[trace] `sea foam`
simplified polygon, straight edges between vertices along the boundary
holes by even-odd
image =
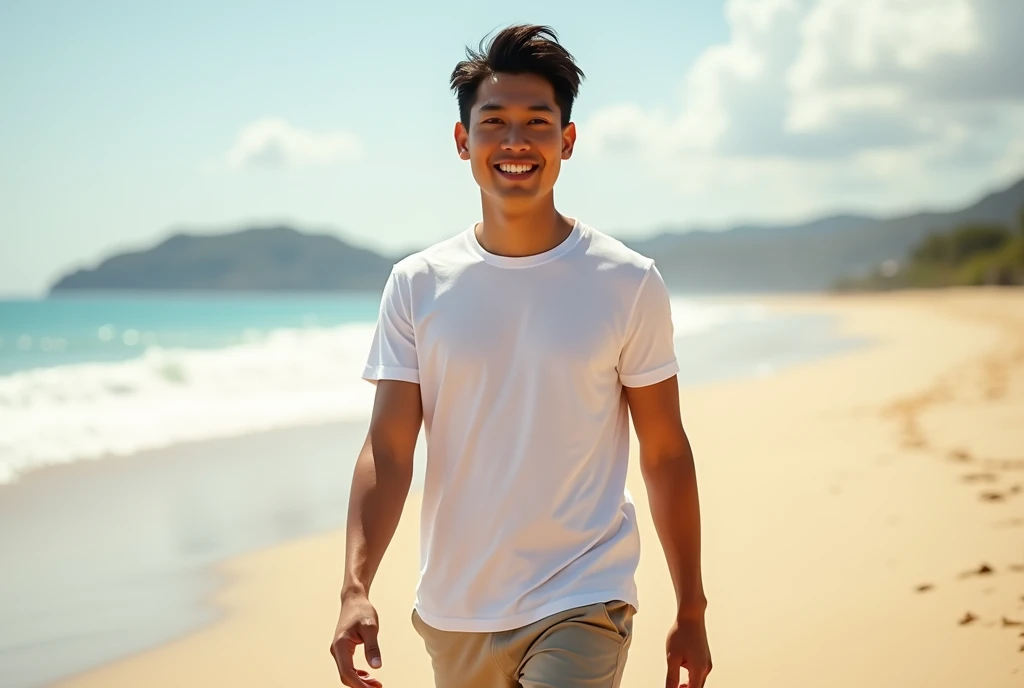
[[[43,466],[129,454],[185,442],[240,435],[249,432],[318,423],[369,418],[374,387],[360,378],[375,325],[363,322],[338,326],[277,329],[244,343],[213,349],[189,349],[148,346],[139,356],[125,361],[78,363],[24,370],[0,377],[0,483],[10,483],[29,470]],[[761,318],[760,308],[740,304],[726,305],[674,298],[672,308],[677,340],[691,337],[728,323]]]
[[[27,370],[0,377],[0,483],[9,482],[25,471],[46,465],[128,454],[183,442],[242,434],[246,432],[367,416],[372,403],[373,386],[359,378],[373,332],[373,324],[354,324],[330,328],[273,330],[262,340],[218,349],[172,349],[150,346],[138,357],[123,362],[83,363]]]

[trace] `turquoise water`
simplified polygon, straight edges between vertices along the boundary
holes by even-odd
[[[344,418],[358,418],[368,409],[370,388],[359,376],[372,334],[380,296],[369,294],[276,294],[216,295],[182,294],[140,295],[68,295],[53,299],[0,301],[0,428],[0,483],[10,482],[25,472],[41,466],[129,454],[179,443]]]
[[[379,297],[373,294],[339,294],[309,295],[249,294],[244,296],[216,294],[102,295],[75,294],[46,299],[0,300],[0,376],[21,370],[86,362],[115,362],[137,357],[148,347],[199,349],[221,348],[241,344],[282,328],[330,327],[353,322],[371,322],[376,317]]]

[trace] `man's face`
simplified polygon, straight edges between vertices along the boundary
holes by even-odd
[[[511,74],[499,73],[483,81],[479,87],[476,100],[470,112],[470,124],[468,132],[461,122],[456,125],[455,138],[460,157],[471,162],[473,176],[483,192],[503,202],[527,203],[543,197],[551,192],[559,174],[561,161],[571,156],[576,136],[574,123],[562,128],[560,110],[555,101],[553,86],[543,78],[532,74]]]

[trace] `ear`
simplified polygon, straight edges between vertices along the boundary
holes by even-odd
[[[460,120],[455,126],[454,135],[458,155],[463,160],[469,160],[470,156],[468,148],[468,141],[469,135],[467,130]]]
[[[571,122],[563,129],[562,140],[562,145],[561,158],[564,160],[568,160],[572,155],[577,136],[575,124]]]

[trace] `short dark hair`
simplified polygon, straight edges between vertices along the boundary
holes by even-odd
[[[546,79],[554,89],[556,103],[561,111],[561,123],[564,128],[570,123],[572,107],[584,75],[573,57],[558,41],[557,35],[551,27],[534,25],[513,25],[504,29],[485,45],[483,39],[477,51],[466,47],[467,59],[459,62],[451,74],[450,84],[457,97],[461,122],[468,128],[472,108],[481,82],[496,73],[534,74]]]

